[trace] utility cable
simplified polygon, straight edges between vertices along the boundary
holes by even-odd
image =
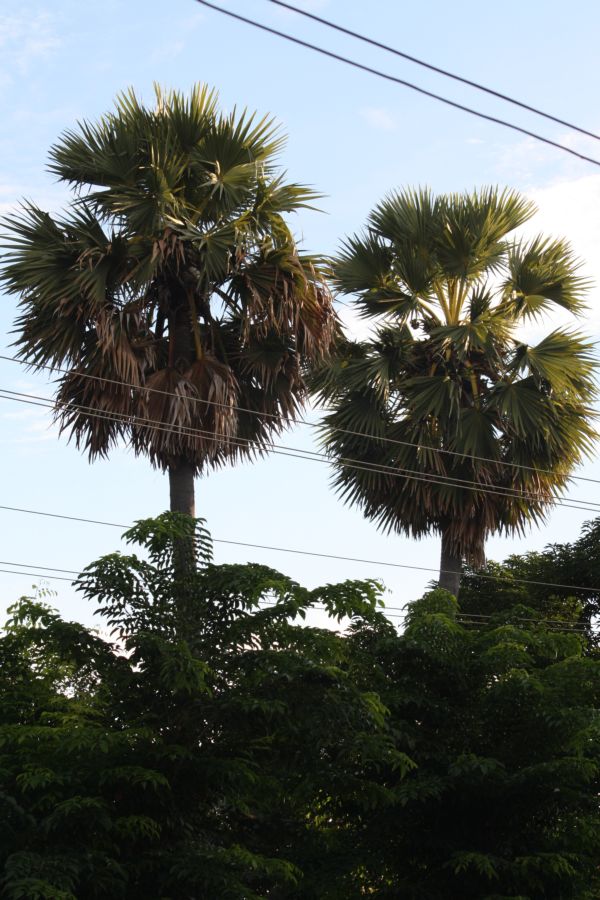
[[[60,572],[77,576],[84,574],[81,570],[74,570],[57,567],[51,567],[21,562],[7,561],[0,560],[0,566],[6,565],[31,569],[36,569],[54,572]],[[484,620],[483,621],[495,619],[497,615],[457,611],[457,617],[464,619]],[[570,625],[563,620],[559,619],[544,618],[538,619],[531,617],[517,616],[519,622],[541,622],[545,624]],[[409,611],[403,611],[407,608],[408,604],[403,607],[390,606],[386,604],[382,607],[377,608],[402,614],[403,619],[409,615]],[[317,604],[317,608],[324,609],[325,606]]]
[[[436,568],[420,566],[410,564],[353,557],[313,551],[300,550],[300,549],[215,538],[212,538],[213,543],[220,543],[242,547],[288,553],[319,558],[323,558],[356,563],[434,573],[446,574],[447,570],[440,570]],[[578,591],[593,594],[600,594],[600,587],[588,587],[507,576],[495,575],[488,573],[467,573],[462,577],[505,582],[512,584],[524,584]],[[1,510],[96,525],[126,529],[132,527],[125,524],[38,510],[23,508],[0,504]]]
[[[600,509],[600,503],[572,498],[548,500],[542,495],[523,491],[516,488],[488,485],[473,480],[435,472],[430,473],[379,463],[362,462],[346,458],[334,460],[325,453],[271,443],[266,447],[259,448],[257,452],[266,452],[327,463],[404,478],[408,480],[423,481],[444,486],[456,486],[505,497],[562,505],[593,512]],[[98,410],[94,407],[69,402],[69,408],[80,411],[93,418],[121,423],[138,427],[144,427],[170,433],[176,430],[181,435],[191,437],[198,436],[225,443],[231,443],[239,447],[247,447],[254,444],[251,439],[223,435],[219,437],[210,431],[191,426],[170,424],[132,414]],[[0,388],[0,398],[42,407],[55,411],[60,408],[52,398]],[[534,472],[547,471],[524,466]],[[176,397],[174,393],[162,392],[169,396]],[[352,432],[362,437],[369,437],[358,432]],[[303,420],[300,424],[311,424]],[[478,457],[467,457],[473,459],[483,459]],[[573,503],[586,505],[572,506]]]
[[[351,469],[379,474],[446,487],[458,487],[478,493],[551,505],[591,513],[600,512],[600,504],[594,501],[582,501],[575,498],[557,498],[548,500],[542,497],[515,489],[496,487],[465,479],[434,473],[430,474],[381,464],[373,464],[341,458],[334,463]],[[217,437],[213,432],[183,425],[168,425],[157,420],[145,419],[128,414],[113,413],[71,403],[71,408],[82,412],[87,416],[98,420],[124,424],[171,434],[175,431],[185,437],[201,437],[215,442],[220,441],[247,450],[253,443],[250,439],[231,437]],[[257,453],[267,452],[271,454],[329,465],[334,464],[328,455],[313,451],[271,443],[267,446],[257,449]],[[56,404],[49,398],[25,399],[21,396],[6,396],[20,393],[0,390],[0,398],[56,411]]]
[[[522,620],[530,623],[548,625],[549,631],[587,635],[587,630],[578,626],[569,626],[568,623],[563,623],[564,627],[553,627],[553,624],[542,620]],[[471,627],[485,628],[488,623],[484,622],[472,621],[469,615],[459,615],[454,619],[459,624]],[[406,614],[400,615],[386,611],[391,608],[384,607],[377,609],[389,619],[394,619],[403,622],[406,618]],[[37,577],[38,573],[13,570],[0,568],[0,572],[15,575]],[[58,580],[73,583],[72,579],[62,576],[43,574],[42,579],[47,580]],[[325,606],[318,604],[311,604],[311,608],[320,611],[326,610]],[[266,601],[258,601],[264,606],[273,608],[276,604]],[[23,563],[31,568],[47,569],[50,567],[35,566]],[[52,571],[69,571],[67,570],[57,569]],[[518,625],[521,620],[517,620]]]
[[[0,572],[9,574],[29,576],[32,577],[37,577],[40,573],[36,573],[21,571],[17,571],[6,569],[0,569]],[[47,574],[42,577],[45,579],[57,580],[71,583],[74,581],[70,578]]]
[[[550,619],[546,618],[536,619],[532,617],[518,616],[510,623],[499,623],[496,627],[502,627],[506,625],[529,623],[548,626],[551,630],[569,633],[588,633],[588,629],[583,625],[575,623],[571,625],[563,620]],[[41,576],[43,579],[60,580],[73,583],[72,579],[45,573],[49,572],[58,572],[69,573],[78,577],[83,573],[73,570],[31,564],[22,562],[0,561],[0,565],[18,566],[30,569],[45,570]],[[455,621],[459,624],[482,627],[487,627],[496,616],[489,615],[457,612]],[[406,620],[409,616],[410,612],[403,612],[401,607],[384,606],[374,608],[375,612],[380,612],[390,619]],[[0,569],[4,573],[36,577],[37,573],[26,572],[13,569]],[[327,611],[327,607],[323,603],[310,603],[310,608],[321,611]],[[263,600],[258,603],[271,608],[277,605],[275,601]]]
[[[442,474],[428,473],[381,464],[364,463],[346,458],[341,458],[334,463],[347,468],[400,478],[410,481],[421,482],[447,487],[458,487],[478,493],[581,510],[589,513],[600,512],[600,503],[566,498],[547,499],[542,496],[512,488],[504,488]],[[97,410],[92,407],[71,403],[69,407],[97,420],[123,424],[171,434],[175,432],[185,437],[199,437],[243,449],[254,448],[251,439],[229,436],[216,436],[214,432],[183,425],[170,425],[156,420],[138,417],[130,414]],[[334,464],[326,454],[285,445],[271,444],[257,449],[257,453],[263,452],[330,465]],[[55,402],[50,398],[0,388],[0,398],[57,411]]]
[[[55,572],[61,572],[78,576],[82,573],[76,570],[72,570],[53,566],[52,567],[20,562],[6,561],[0,561],[0,565],[7,565],[15,567],[23,567],[32,569],[36,569]],[[5,570],[0,570],[1,571],[7,571]]]
[[[438,448],[399,439],[382,436],[377,436],[337,426],[330,429],[337,433],[364,438],[382,443],[404,446],[439,454],[452,456],[470,460],[484,462],[499,466],[533,472],[537,474],[556,474],[551,470],[508,461],[495,459],[444,448]],[[105,384],[112,384],[136,391],[174,398],[180,400],[180,396],[168,391],[81,372],[77,372],[77,376]],[[24,367],[70,375],[70,370],[48,364],[38,363],[28,363],[18,358],[0,354],[0,360],[13,362]],[[232,411],[255,414],[256,410],[192,396],[187,398],[191,402],[227,409]],[[284,420],[284,424],[293,424],[316,428],[321,427],[301,418]],[[582,476],[572,475],[570,479],[591,483],[600,484],[600,479]],[[260,413],[265,417],[281,421],[281,417],[273,413]],[[51,402],[51,398],[42,398]]]
[[[499,99],[593,139],[600,140],[600,135],[596,134],[514,98],[462,76],[456,74],[395,48],[307,11],[281,0],[269,0],[269,2],[324,25],[329,28],[399,57],[448,78],[461,83]]]
[[[298,45],[386,80],[403,86],[452,107],[484,120],[497,124],[551,146],[596,166],[600,166],[600,160],[582,154],[561,143],[557,142],[507,121],[472,108],[425,89],[410,82],[361,63],[319,46],[308,42],[284,32],[223,8],[205,0],[196,0],[199,4],[244,23]]]
[[[525,626],[538,625],[544,625],[551,631],[563,634],[577,634],[584,637],[590,633],[597,634],[591,627],[589,629],[584,626],[576,624],[571,625],[561,619],[538,619],[518,617],[510,622],[498,623],[496,627],[501,628],[507,625]],[[457,613],[454,619],[457,625],[462,625],[474,628],[485,628],[491,625],[491,622],[479,620],[470,613]],[[400,623],[405,623],[409,613],[400,614],[391,611],[399,607],[385,606],[375,608],[373,612],[379,612],[388,619],[396,619]],[[0,569],[0,571],[10,575],[24,575],[36,578],[39,573],[19,571],[15,569]],[[41,577],[45,580],[58,581],[67,581],[73,583],[72,579],[56,575],[43,574]],[[258,600],[259,607],[270,609],[276,607],[278,603],[268,600]],[[310,610],[327,611],[327,607],[321,603],[310,603]],[[34,566],[27,563],[6,563],[3,565],[25,565],[32,569],[49,569],[47,566]],[[64,569],[50,569],[59,572],[68,571]],[[496,618],[488,615],[487,619]],[[399,623],[397,627],[402,627]]]

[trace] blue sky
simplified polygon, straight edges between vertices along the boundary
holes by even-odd
[[[586,263],[586,274],[600,282],[600,170],[552,149],[256,31],[187,0],[173,0],[169,5],[137,1],[90,4],[66,0],[12,4],[0,0],[0,211],[9,212],[24,196],[53,211],[68,197],[46,172],[47,150],[60,133],[82,118],[95,118],[110,107],[116,93],[130,85],[150,101],[153,81],[185,90],[197,80],[218,88],[223,108],[246,107],[275,115],[290,138],[280,161],[291,177],[322,191],[321,211],[296,215],[294,228],[308,250],[333,253],[344,235],[360,228],[370,208],[392,187],[428,185],[435,191],[459,191],[490,183],[518,188],[534,198],[541,209],[532,229],[567,236]],[[297,0],[298,5],[596,131],[600,129],[598,105],[600,5],[592,2],[509,1],[493,7],[465,0],[403,4],[386,0]],[[326,466],[272,457],[214,473],[197,483],[197,506],[215,537],[436,567],[439,551],[436,539],[417,542],[381,534],[356,511],[340,505],[330,489]],[[0,404],[0,449],[3,473],[0,503],[124,523],[162,511],[168,503],[166,478],[123,449],[93,466],[51,428],[45,411],[2,400]],[[220,0],[222,5],[357,59],[600,157],[600,145],[395,59],[277,9],[266,0]],[[119,546],[119,530],[0,511],[3,560],[76,569]],[[422,593],[430,574],[235,548],[217,544],[216,561],[258,561],[271,564],[310,586],[351,577],[379,577],[388,585],[387,603],[398,607]],[[491,539],[487,553],[495,558],[576,537],[587,513],[558,508],[543,529],[533,529],[524,540]],[[49,395],[48,381],[0,360],[1,387]],[[29,590],[35,578],[0,573],[0,602],[4,607]],[[67,584],[49,582],[60,593],[54,602],[67,613],[89,621],[91,615]],[[15,312],[14,298],[0,301],[0,352],[6,354]],[[600,332],[600,298],[595,287],[583,328],[597,338]],[[574,482],[570,495],[600,502],[600,486]],[[298,427],[281,441],[294,446],[313,446],[311,430]],[[593,460],[579,473],[600,479],[600,465]]]

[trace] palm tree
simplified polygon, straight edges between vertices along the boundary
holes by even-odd
[[[274,122],[243,113],[219,114],[216,93],[197,85],[188,97],[156,88],[156,107],[146,108],[131,89],[117,98],[114,112],[65,133],[50,152],[50,171],[72,187],[74,196],[65,215],[53,216],[30,203],[4,222],[8,230],[2,278],[8,291],[21,297],[16,342],[21,358],[32,366],[48,366],[60,372],[56,397],[57,418],[91,458],[106,455],[117,441],[126,439],[135,451],[169,473],[171,509],[194,515],[194,476],[212,466],[266,451],[274,434],[293,420],[307,393],[303,373],[306,362],[323,359],[336,329],[330,294],[323,281],[318,260],[299,253],[283,214],[308,206],[316,195],[305,187],[285,181],[275,165],[284,140]]]
[[[578,273],[579,265],[566,242],[539,237],[527,242],[511,234],[535,213],[534,205],[515,192],[486,189],[467,195],[432,196],[429,191],[392,193],[370,215],[365,232],[348,238],[332,267],[339,292],[356,296],[355,307],[361,316],[380,321],[366,341],[341,340],[328,366],[317,367],[313,389],[330,408],[322,426],[324,443],[335,464],[335,486],[345,501],[358,505],[378,526],[419,538],[433,532],[441,535],[440,585],[457,595],[463,563],[483,564],[485,539],[491,533],[522,533],[529,523],[540,522],[566,485],[574,466],[590,451],[596,433],[591,425],[594,365],[590,344],[574,330],[557,328],[532,345],[525,341],[522,328],[556,307],[580,315],[587,283]]]

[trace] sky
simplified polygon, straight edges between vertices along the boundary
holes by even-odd
[[[10,213],[26,198],[53,212],[68,202],[68,192],[47,174],[47,151],[63,131],[110,109],[116,93],[130,86],[151,103],[153,82],[185,90],[198,80],[217,88],[223,109],[246,108],[274,115],[289,137],[280,162],[291,179],[311,185],[322,194],[319,212],[302,211],[291,220],[296,234],[307,251],[334,254],[344,236],[360,230],[371,208],[393,188],[428,186],[435,192],[460,191],[491,184],[519,189],[537,202],[539,210],[528,231],[568,237],[594,283],[580,327],[597,341],[600,333],[600,169],[523,136],[446,107],[409,90],[259,32],[188,0],[171,0],[170,4],[109,0],[93,5],[72,0],[14,3],[0,0],[0,213]],[[600,5],[591,1],[507,0],[487,15],[476,0],[426,0],[414,5],[381,0],[295,0],[299,6],[594,131],[600,132],[598,104]],[[386,562],[435,569],[440,555],[437,538],[415,541],[381,532],[334,496],[327,465],[274,456],[220,470],[197,481],[197,508],[215,538],[374,560],[368,564],[215,544],[216,562],[261,562],[275,567],[310,587],[351,578],[378,578],[386,584],[385,603],[400,608],[421,594],[435,573],[382,565]],[[52,425],[47,410],[0,399],[1,504],[128,525],[168,507],[167,478],[122,447],[92,466]],[[558,141],[600,160],[600,144],[312,23],[265,0],[220,0],[221,5]],[[48,566],[77,571],[102,554],[119,549],[122,529],[0,510],[1,569]],[[558,507],[523,539],[490,538],[486,549],[491,559],[575,539],[590,513]],[[0,359],[0,388],[51,397],[49,379]],[[93,612],[66,582],[46,581],[57,594],[51,601],[66,615],[91,623]],[[0,605],[4,608],[42,583],[38,576],[0,573]],[[0,353],[11,355],[16,298],[0,296]],[[314,430],[297,425],[279,443],[314,449]],[[568,496],[600,502],[600,484],[574,481]],[[576,472],[581,476],[600,479],[600,462],[596,457]],[[339,310],[351,330],[357,325],[350,309]],[[549,319],[543,326],[549,331],[559,320]]]

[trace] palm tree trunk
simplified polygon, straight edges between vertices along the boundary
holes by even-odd
[[[173,512],[182,512],[195,518],[194,467],[185,461],[181,461],[169,467],[170,509]]]
[[[177,278],[173,278],[169,284],[172,307],[169,313],[169,365],[181,371],[185,370],[192,362],[194,358],[191,315],[187,293]],[[171,512],[180,512],[195,517],[194,477],[194,466],[182,456],[169,466],[170,508]]]
[[[189,610],[185,582],[186,577],[196,571],[197,559],[194,537],[188,538],[177,538],[174,549],[174,559],[175,573],[182,581],[178,603],[178,627],[181,634],[186,635]],[[195,518],[194,472],[194,468],[191,464],[184,461],[169,467],[170,507],[170,511],[183,513]]]
[[[462,558],[455,555],[454,551],[450,549],[450,543],[447,531],[442,531],[441,551],[439,581],[439,587],[448,591],[456,597],[458,597],[462,571]]]
[[[172,299],[172,306],[169,316],[169,364],[180,371],[184,371],[193,361],[194,355],[192,333],[191,313],[186,293],[178,279],[173,279],[169,285]],[[194,465],[183,457],[171,463],[169,468],[170,510],[195,517]],[[176,574],[183,579],[196,568],[196,552],[194,540],[190,538],[177,540],[174,561]],[[183,594],[179,604],[179,626],[185,634],[187,616],[187,602]]]

